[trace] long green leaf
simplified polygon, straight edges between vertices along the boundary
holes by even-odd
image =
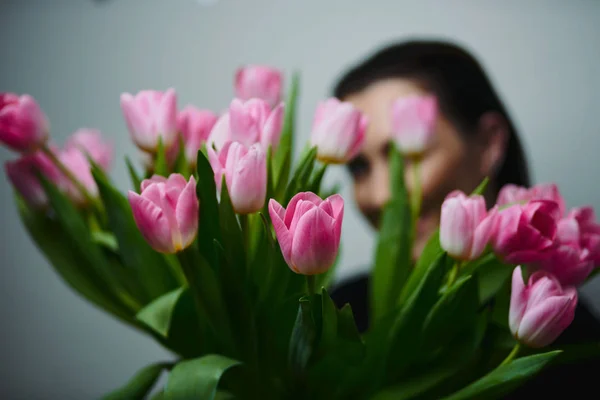
[[[195,359],[182,361],[175,366],[171,372],[165,390],[165,399],[170,400],[190,400],[194,399],[203,400],[213,400],[216,395],[219,382],[223,374],[230,369],[241,364],[239,361],[230,358],[215,354],[211,354]]]
[[[395,308],[401,291],[410,273],[411,266],[412,244],[411,235],[412,229],[411,212],[407,190],[404,181],[404,165],[402,157],[398,150],[392,149],[390,163],[391,179],[390,183],[392,192],[390,200],[383,210],[382,223],[377,243],[370,299],[374,324]]]
[[[461,390],[449,396],[444,398],[444,400],[456,400],[480,398],[490,399],[490,400],[499,398],[513,390],[540,371],[554,358],[562,352],[560,350],[546,353],[534,355],[517,359],[492,371],[480,379]]]
[[[164,144],[161,137],[159,137],[158,142],[158,146],[154,161],[154,173],[158,175],[165,176],[165,177],[169,175],[169,168],[166,155],[167,150],[164,146]]]
[[[314,349],[317,332],[315,321],[313,317],[310,299],[306,298],[301,298],[299,302],[298,312],[290,340],[289,349],[289,363],[292,370],[297,374],[303,373],[313,353]]]
[[[144,400],[160,376],[163,370],[170,367],[171,363],[157,363],[147,366],[141,370],[134,376],[122,387],[104,396],[102,400]]]
[[[293,175],[285,191],[283,199],[283,204],[287,204],[293,196],[299,192],[309,190],[310,188],[310,184],[309,180],[315,164],[317,152],[317,148],[314,147],[309,149],[301,159],[295,170]]]
[[[136,314],[136,318],[162,336],[167,338],[171,325],[171,321],[174,310],[183,293],[189,289],[186,287],[182,287],[167,293],[156,299],[141,310]]]
[[[216,270],[218,267],[216,261],[215,250],[213,244],[214,239],[221,241],[221,235],[219,215],[219,206],[217,200],[217,192],[214,173],[208,159],[200,149],[197,156],[197,168],[198,180],[196,189],[198,198],[200,203],[199,222],[200,227],[197,239],[198,248],[210,265]]]
[[[133,190],[137,193],[140,189],[142,179],[139,176],[132,162],[129,157],[125,158],[127,168],[130,176],[131,182],[132,180]]]
[[[139,300],[145,304],[158,297],[176,288],[183,283],[181,271],[174,271],[166,261],[163,255],[153,250],[143,237],[134,220],[132,210],[128,200],[103,178],[98,169],[93,169],[92,171],[107,211],[109,227],[116,237],[119,247],[119,253],[124,265],[134,272],[136,280],[144,290],[146,297]]]
[[[291,165],[291,158],[294,153],[294,145],[295,121],[297,109],[297,100],[299,92],[299,82],[300,78],[297,72],[292,75],[292,80],[285,106],[284,122],[279,145],[274,157],[273,181],[278,188],[281,182],[287,182]]]
[[[219,218],[221,225],[221,243],[226,253],[230,259],[230,265],[234,267],[241,276],[246,276],[246,256],[243,235],[235,213],[224,177],[223,178],[219,208]]]

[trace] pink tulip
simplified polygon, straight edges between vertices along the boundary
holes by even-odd
[[[181,174],[172,174],[167,178],[156,175],[149,179],[143,181],[141,185],[141,195],[129,190],[128,196],[136,224],[147,242],[158,252],[170,254],[178,252],[190,246],[195,239],[198,229],[199,202],[196,196],[196,181],[192,175],[187,183],[185,179]]]
[[[280,102],[283,82],[283,74],[279,70],[267,66],[257,65],[248,65],[237,70],[235,78],[235,90],[236,96],[242,100],[249,100],[253,98],[263,99],[270,107],[274,107]]]
[[[462,260],[474,260],[480,256],[489,242],[493,231],[496,208],[487,214],[485,199],[479,195],[468,197],[462,192],[454,191],[449,194],[442,205],[440,228],[440,242],[443,249],[454,258]]]
[[[134,96],[128,93],[121,94],[121,106],[128,128],[133,140],[138,147],[144,151],[152,153],[156,152],[160,138],[165,149],[170,148],[173,144],[177,136],[177,97],[174,89],[170,89],[165,92],[147,90],[141,91]]]
[[[556,184],[545,183],[536,185],[531,188],[522,187],[512,184],[508,184],[502,187],[499,193],[497,201],[497,206],[502,206],[519,203],[522,204],[532,200],[549,200],[558,203],[560,215],[564,217],[566,208],[565,201],[560,192]]]
[[[61,189],[63,189],[66,183],[64,177],[47,155],[40,151],[33,153],[24,155],[14,161],[10,161],[5,164],[6,174],[14,187],[31,207],[38,209],[42,209],[48,206],[48,199],[45,191],[39,181],[37,175],[41,175]]]
[[[284,259],[290,268],[298,274],[311,275],[323,273],[332,266],[336,258],[339,247],[344,207],[344,202],[342,197],[336,194],[331,196],[324,200],[312,192],[303,192],[295,195],[289,203],[287,209],[283,208],[276,200],[271,199],[269,203],[269,212]]]
[[[341,102],[334,97],[320,103],[316,110],[313,122],[311,137],[311,145],[317,147],[317,158],[321,161],[326,163],[339,164],[345,163],[355,157],[361,149],[364,142],[366,128],[369,120],[349,102]]]
[[[568,216],[558,221],[556,238],[553,246],[547,250],[549,256],[537,263],[537,267],[553,274],[563,285],[572,286],[578,286],[584,282],[597,264],[600,253],[600,233],[591,208],[585,209],[576,209]]]
[[[31,96],[27,95],[18,96],[12,93],[0,93],[0,142],[12,149],[21,152],[31,152],[43,146],[47,141],[49,134],[49,124],[47,118],[35,100]]]
[[[410,96],[399,98],[393,102],[391,111],[392,133],[399,150],[406,156],[413,157],[420,156],[430,145],[434,137],[438,108],[436,97],[430,96]]]
[[[79,148],[75,147],[70,147],[59,152],[58,157],[60,161],[70,172],[73,176],[85,189],[93,199],[99,196],[98,188],[91,172],[91,166],[87,158]],[[65,185],[66,193],[71,200],[76,204],[81,206],[85,206],[87,200],[85,196],[71,180],[65,178]]]
[[[515,267],[512,278],[512,289],[509,314],[509,326],[512,333],[517,340],[533,348],[545,347],[555,341],[558,337],[573,321],[578,298],[576,289],[572,287],[562,287],[558,280],[550,274],[540,271],[532,274],[527,285],[525,285],[520,267]]]
[[[266,155],[258,143],[253,145],[249,148],[238,142],[227,142],[218,154],[211,148],[207,149],[210,163],[215,175],[215,182],[220,192],[223,176],[224,176],[234,210],[239,214],[247,214],[257,212],[264,206],[266,198],[267,180]]]
[[[65,146],[66,149],[76,148],[83,152],[85,155],[89,155],[89,157],[105,171],[109,171],[113,158],[113,144],[105,141],[100,131],[93,129],[88,129],[84,128],[76,131],[68,140]]]
[[[207,140],[210,133],[217,120],[217,116],[212,111],[200,109],[190,105],[178,113],[178,129],[182,136],[185,148],[185,153],[186,159],[191,166],[195,166],[197,161],[197,155],[198,151]],[[179,144],[175,143],[174,147],[178,152],[179,148]]]
[[[560,217],[557,203],[546,200],[535,200],[523,205],[517,204],[499,211],[495,217],[494,230],[491,241],[495,252],[503,258],[506,262],[514,264],[537,262],[548,255],[543,252],[552,246],[556,235],[558,221]]]
[[[283,103],[271,110],[265,101],[258,99],[252,99],[244,103],[238,99],[234,99],[231,103],[228,112],[223,114],[214,126],[210,134],[208,142],[212,147],[213,143],[218,150],[228,141],[239,142],[247,147],[249,147],[256,143],[260,143],[265,151],[270,145],[275,151],[279,143],[282,129],[284,108]]]

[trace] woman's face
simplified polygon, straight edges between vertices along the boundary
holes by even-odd
[[[388,153],[390,147],[391,129],[390,113],[392,102],[400,97],[429,94],[413,81],[396,78],[377,82],[358,93],[348,96],[344,100],[350,102],[369,118],[365,144],[361,152],[349,165],[353,177],[355,198],[360,209],[374,228],[378,228],[383,207],[390,196]],[[465,140],[454,125],[443,115],[439,115],[437,120],[435,140],[424,155],[420,166],[423,198],[421,215],[417,224],[417,234],[413,251],[413,258],[417,259],[429,237],[439,226],[441,204],[449,192],[456,189],[469,193],[480,183],[484,176],[481,172],[481,148],[474,140]],[[405,180],[409,192],[413,185],[413,166],[407,161],[405,172]]]

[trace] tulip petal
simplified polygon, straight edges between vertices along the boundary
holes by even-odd
[[[277,149],[282,131],[284,111],[284,106],[281,102],[271,113],[264,126],[261,133],[260,142],[264,149],[268,149],[270,145],[273,152]]]
[[[292,236],[283,219],[285,217],[286,211],[275,199],[270,199],[269,204],[269,213],[283,256],[287,264],[291,266]]]
[[[289,228],[291,225],[295,212],[297,203],[300,201],[307,201],[312,203],[316,205],[320,205],[323,200],[319,196],[314,193],[310,192],[301,192],[292,197],[286,209],[286,213],[284,219],[285,225]]]
[[[312,204],[312,208],[301,216],[297,224],[294,232],[292,246],[292,263],[291,267],[295,272],[307,275],[312,275],[322,273],[331,267],[335,261],[338,249],[338,242],[334,230],[334,220],[323,210]],[[308,202],[303,202],[299,206],[301,207]]]
[[[453,197],[443,201],[440,220],[440,243],[442,247],[451,256],[459,258],[465,258],[470,251],[471,242],[473,233],[471,229],[470,217],[459,197]]]
[[[207,148],[211,148],[214,146],[219,151],[227,141],[231,140],[230,125],[230,118],[229,113],[225,113],[219,118],[212,128],[210,132],[209,136],[207,140]]]
[[[494,231],[496,220],[497,213],[497,209],[498,208],[494,207],[483,220],[479,223],[475,229],[473,237],[472,247],[471,248],[470,259],[473,260],[479,257],[483,252],[490,241]]]
[[[171,233],[169,227],[169,223],[163,212],[159,207],[149,200],[141,196],[134,192],[129,191],[128,198],[131,205],[134,219],[141,233],[152,248],[161,253],[171,253],[175,252],[171,239]]]
[[[334,194],[330,196],[324,201],[328,201],[332,206],[333,214],[330,215],[335,219],[339,219],[343,218],[344,210],[344,201],[341,195],[337,194]]]
[[[181,192],[178,199],[176,207],[176,217],[178,228],[181,234],[182,244],[182,249],[187,247],[194,241],[198,228],[199,203],[196,194],[196,183],[195,179],[192,175],[189,181]]]
[[[510,303],[509,314],[509,326],[513,335],[517,335],[521,321],[527,307],[528,295],[528,291],[527,291],[523,280],[521,267],[517,266],[514,270],[512,276],[512,283]]]
[[[259,211],[263,207],[266,198],[267,180],[266,155],[261,149],[259,144],[254,144],[248,152],[236,165],[232,175],[230,189],[230,195],[235,211],[240,214],[247,214]]]

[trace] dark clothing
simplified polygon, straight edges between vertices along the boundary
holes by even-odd
[[[522,386],[504,399],[550,399],[559,398],[564,395],[571,399],[595,399],[600,398],[600,358],[596,357],[585,361],[548,368]],[[369,276],[365,274],[340,282],[332,291],[331,296],[337,306],[341,307],[348,302],[351,306],[355,317],[358,330],[363,333],[368,328],[369,320],[369,306],[368,302]],[[596,342],[600,345],[600,320],[592,314],[585,302],[580,297],[573,322],[557,340],[555,345],[574,344]]]

